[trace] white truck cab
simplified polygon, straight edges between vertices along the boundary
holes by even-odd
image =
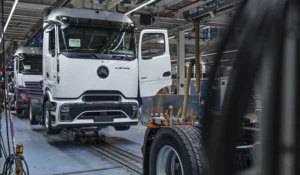
[[[14,79],[15,103],[15,107],[18,114],[22,113],[24,110],[28,111],[28,105],[31,98],[35,96],[42,96],[42,90],[39,85],[39,82],[43,79],[42,74],[42,49],[37,47],[21,47],[16,50],[14,57]]]
[[[43,78],[44,98],[41,100],[31,100],[30,119],[31,124],[35,124],[40,123],[44,125],[48,134],[52,134],[59,133],[62,128],[76,128],[94,126],[114,126],[116,130],[125,130],[129,129],[131,125],[137,125],[138,121],[138,112],[139,106],[142,102],[140,97],[153,96],[162,88],[171,85],[171,71],[168,35],[166,30],[145,30],[141,32],[138,46],[136,46],[135,31],[135,27],[130,18],[122,14],[108,12],[88,9],[80,9],[59,8],[51,10],[46,10],[44,17],[43,60]],[[157,49],[152,50],[147,46],[157,46]]]

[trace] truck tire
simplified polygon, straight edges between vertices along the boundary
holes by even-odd
[[[114,126],[115,130],[118,131],[125,131],[130,129],[130,126]]]
[[[51,125],[51,118],[50,120],[51,116],[50,118],[51,114],[50,103],[49,101],[46,101],[44,105],[44,124],[45,130],[48,135],[59,134],[60,134],[61,130],[62,129],[53,129]]]
[[[38,123],[36,120],[37,111],[36,110],[35,105],[36,103],[34,99],[32,99],[29,104],[29,110],[28,108],[29,114],[29,119],[30,125],[37,125]]]
[[[162,174],[160,175],[167,174],[201,175],[206,174],[206,170],[204,150],[202,143],[202,137],[201,132],[198,128],[191,126],[171,126],[159,130],[156,135],[151,145],[150,151],[149,174],[151,175]]]

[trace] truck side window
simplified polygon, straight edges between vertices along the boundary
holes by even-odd
[[[163,55],[165,52],[165,39],[164,34],[146,33],[148,34],[144,34],[142,40],[142,59],[150,59],[157,56]]]
[[[55,30],[54,29],[50,31],[49,34],[49,51],[50,55],[56,54],[55,53]]]

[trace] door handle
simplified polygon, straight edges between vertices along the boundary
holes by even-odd
[[[49,73],[47,71],[46,76],[48,79],[49,77]]]
[[[168,77],[172,74],[170,73],[172,72],[168,71],[163,73],[163,77]]]

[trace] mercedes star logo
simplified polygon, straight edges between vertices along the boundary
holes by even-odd
[[[109,74],[109,72],[108,68],[104,66],[100,66],[97,71],[98,76],[103,79],[107,78]]]

